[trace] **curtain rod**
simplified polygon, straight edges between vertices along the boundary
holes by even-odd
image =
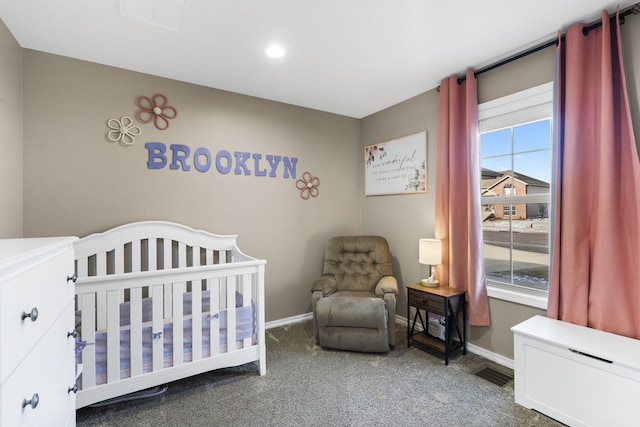
[[[537,52],[544,49],[558,44],[558,38],[553,39],[510,57],[482,68],[474,72],[474,77],[484,73]],[[640,14],[640,3],[635,4],[626,8],[619,12],[620,20],[621,24],[624,24],[624,17],[631,14],[635,15]],[[587,35],[590,31],[599,27],[602,25],[602,19],[590,25],[584,27],[582,31],[584,35]],[[461,77],[456,81],[460,84],[466,80],[466,76]],[[614,21],[616,17],[615,13],[610,14],[610,20]],[[559,38],[564,39],[564,34]]]

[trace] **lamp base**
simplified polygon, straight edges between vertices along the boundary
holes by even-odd
[[[420,283],[421,283],[421,285],[426,287],[435,288],[439,287],[439,281],[437,280],[430,281],[427,279],[422,279]]]

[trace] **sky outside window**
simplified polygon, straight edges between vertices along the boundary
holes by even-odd
[[[549,183],[551,178],[550,167],[550,120],[543,120],[509,128],[486,133],[481,136],[481,151],[482,167],[498,172],[511,170],[545,182]],[[512,154],[512,128],[513,130],[513,159]]]

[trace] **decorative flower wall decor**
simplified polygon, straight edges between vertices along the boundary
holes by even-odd
[[[116,119],[109,119],[107,123],[108,126],[111,130],[107,134],[108,139],[113,142],[119,142],[125,145],[131,145],[135,143],[135,137],[140,135],[141,131],[140,127],[133,125],[133,119],[127,116],[123,116],[120,120]]]
[[[304,172],[302,178],[296,181],[296,188],[300,190],[300,194],[302,199],[306,200],[312,197],[317,197],[319,193],[318,189],[320,182],[319,178],[313,176],[308,172]]]
[[[153,120],[155,127],[160,130],[166,130],[169,126],[169,120],[177,117],[177,110],[173,107],[168,105],[168,100],[163,94],[155,94],[152,98],[141,96],[137,98],[136,102],[140,109],[136,114],[137,119],[142,123],[148,123]]]

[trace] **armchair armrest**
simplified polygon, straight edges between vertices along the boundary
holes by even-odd
[[[337,285],[336,281],[334,277],[329,275],[323,275],[322,277],[314,282],[312,286],[311,292],[313,293],[317,291],[321,291],[324,298],[333,293],[337,290]]]
[[[392,276],[383,276],[379,281],[376,286],[375,290],[375,294],[379,297],[384,297],[384,294],[389,293],[393,293],[398,296],[399,290],[396,278]]]

